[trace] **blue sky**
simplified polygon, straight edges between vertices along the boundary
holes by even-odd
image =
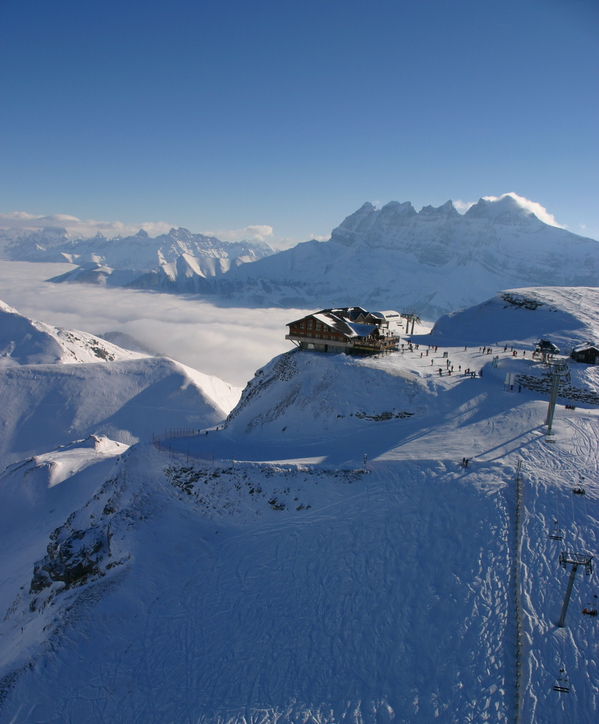
[[[1,94],[0,225],[23,224],[30,216],[70,215],[82,220],[107,221],[106,230],[141,226],[159,231],[161,223],[233,238],[252,233],[283,244],[329,235],[331,230],[364,202],[411,201],[417,207],[442,204],[449,198],[466,202],[511,191],[541,204],[571,231],[599,239],[599,3],[595,0],[369,0],[301,0],[131,2],[123,0],[95,3],[67,0],[4,0],[0,5],[0,90]]]

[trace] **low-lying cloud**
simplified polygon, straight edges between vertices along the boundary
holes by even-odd
[[[3,261],[0,267],[0,299],[28,317],[61,327],[82,330],[97,334],[113,331],[125,332],[162,354],[207,374],[215,375],[232,384],[244,386],[258,368],[264,365],[274,356],[292,349],[292,344],[284,339],[287,323],[304,315],[304,310],[260,309],[217,307],[202,299],[150,292],[90,286],[48,283],[44,280],[73,268],[66,264],[37,264]]]

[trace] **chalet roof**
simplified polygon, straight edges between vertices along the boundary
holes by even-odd
[[[314,319],[334,329],[348,338],[363,337],[367,337],[377,329],[377,325],[371,324],[366,324],[351,322],[341,318],[331,312],[320,312],[311,315]]]
[[[572,353],[575,353],[594,350],[599,354],[599,347],[593,344],[589,343],[582,343],[572,348]]]
[[[376,330],[378,329],[378,326],[374,324],[352,323],[347,323],[347,326],[354,332],[355,336],[362,337],[366,337],[372,334]]]

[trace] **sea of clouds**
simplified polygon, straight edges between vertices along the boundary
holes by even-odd
[[[293,348],[284,338],[287,331],[286,324],[304,315],[306,310],[247,308],[218,306],[199,298],[125,289],[108,289],[91,285],[48,283],[47,279],[75,268],[69,264],[46,264],[2,261],[0,265],[0,299],[27,317],[60,327],[81,330],[96,334],[116,331],[128,334],[161,354],[172,358],[206,374],[215,375],[234,385],[244,386],[258,368],[264,365],[274,356]]]

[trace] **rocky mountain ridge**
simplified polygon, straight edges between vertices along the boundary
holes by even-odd
[[[133,237],[112,239],[68,240],[66,234],[53,229],[48,241],[42,232],[7,244],[4,254],[13,259],[71,261],[78,267],[50,281],[87,283],[202,295],[242,306],[305,308],[360,305],[375,309],[413,310],[431,321],[451,311],[478,304],[498,289],[535,286],[599,286],[599,243],[543,221],[532,211],[536,206],[513,193],[497,198],[482,198],[463,215],[449,201],[439,207],[425,206],[418,213],[410,202],[392,201],[379,209],[369,202],[342,221],[326,242],[308,241],[276,254],[268,245],[255,242],[227,243],[182,229],[173,229],[167,234],[150,240],[142,230]]]
[[[252,262],[275,252],[267,243],[255,241],[224,242],[213,236],[194,234],[183,228],[173,228],[167,233],[151,239],[143,229],[133,236],[108,238],[99,233],[91,238],[74,238],[63,228],[49,228],[38,231],[17,235],[6,232],[0,234],[0,245],[4,250],[4,256],[13,261],[48,262],[70,262],[76,264],[78,268],[56,280],[122,286],[130,284],[139,279],[138,287],[153,286],[144,275],[151,273],[162,273],[166,280],[180,275],[185,276],[185,269],[191,269],[201,277],[222,274],[232,266]]]
[[[211,285],[219,292],[257,304],[289,306],[350,306],[358,298],[363,306],[380,309],[414,309],[427,319],[435,319],[448,312],[480,303],[497,289],[526,286],[597,286],[599,282],[599,243],[545,223],[519,203],[517,197],[508,196],[495,200],[482,199],[461,216],[450,201],[437,208],[427,206],[417,213],[410,203],[391,202],[379,209],[367,202],[334,230],[328,242],[309,241],[245,268],[232,270]]]

